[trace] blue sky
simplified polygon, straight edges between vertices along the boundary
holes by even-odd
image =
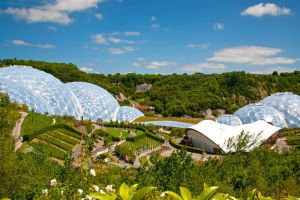
[[[1,28],[0,39],[0,58],[12,58],[40,60],[73,63],[86,72],[115,73],[126,73],[130,72],[145,73],[192,73],[196,72],[209,73],[218,73],[230,71],[245,71],[255,73],[267,73],[300,70],[300,25],[299,21],[300,1],[293,0],[271,1],[236,0],[122,0],[16,0],[1,0],[0,5],[0,24]]]

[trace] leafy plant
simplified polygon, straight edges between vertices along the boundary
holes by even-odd
[[[99,192],[90,194],[89,197],[96,198],[94,199],[109,200],[121,199],[124,200],[142,200],[148,194],[153,190],[156,188],[154,187],[145,187],[137,190],[138,184],[136,184],[129,186],[125,183],[124,183],[120,186],[119,191],[118,195],[111,191],[108,192],[103,194],[104,193]]]

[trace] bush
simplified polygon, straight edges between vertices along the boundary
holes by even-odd
[[[184,148],[188,151],[194,153],[198,153],[202,154],[204,153],[204,149],[203,149],[192,147],[187,146],[179,144],[178,144],[173,138],[169,140],[170,144],[174,147],[178,149],[180,149]]]

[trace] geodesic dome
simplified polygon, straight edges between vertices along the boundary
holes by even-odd
[[[241,120],[243,124],[247,124],[260,120],[264,120],[267,122],[271,123],[275,126],[280,127],[287,127],[286,121],[285,120],[284,115],[274,108],[266,105],[258,104],[249,104],[237,110],[234,114],[235,115]]]
[[[86,119],[97,120],[95,119],[100,118],[105,122],[107,122],[113,120],[113,122],[115,117],[118,107],[119,109],[119,105],[116,99],[108,92],[104,89],[96,85],[90,83],[82,82],[72,82],[70,83],[66,83],[65,85],[69,88],[71,89],[78,99],[82,108],[83,112],[83,118]]]
[[[233,126],[237,126],[242,125],[242,122],[237,116],[233,115],[232,115],[227,114],[223,115],[217,118],[217,122],[219,123],[228,125]]]
[[[270,106],[276,109],[281,112],[284,116],[287,124],[289,128],[291,128],[300,127],[300,96],[292,93],[277,93],[276,94],[272,94],[272,95],[267,97],[260,102],[261,103],[265,105]]]
[[[66,87],[62,82],[53,76],[49,74],[31,67],[23,66],[12,66],[8,67],[0,68],[0,91],[8,93],[12,101],[16,101],[23,104],[27,104],[30,109],[34,109],[36,112],[43,113],[47,112],[52,115],[71,115],[79,119],[82,114],[82,111],[79,102],[73,92]]]
[[[119,108],[117,113],[116,120],[120,122],[131,122],[140,117],[144,116],[144,114],[139,110],[133,107],[125,106],[123,106]]]

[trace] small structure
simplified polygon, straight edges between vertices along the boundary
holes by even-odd
[[[135,108],[143,112],[147,111],[153,113],[154,115],[155,111],[155,108],[151,106],[143,105],[134,105],[134,109]]]
[[[233,149],[228,149],[226,142],[231,138],[235,138],[244,131],[244,132],[257,137],[258,141],[257,140],[257,145],[261,145],[263,143],[275,143],[278,137],[278,132],[281,128],[272,125],[263,120],[260,120],[249,124],[245,124],[237,126],[232,126],[224,124],[221,124],[211,120],[204,120],[199,123],[195,125],[188,128],[187,133],[188,137],[192,140],[193,146],[199,148],[204,148],[205,152],[212,153],[216,153],[223,152],[227,153]]]

